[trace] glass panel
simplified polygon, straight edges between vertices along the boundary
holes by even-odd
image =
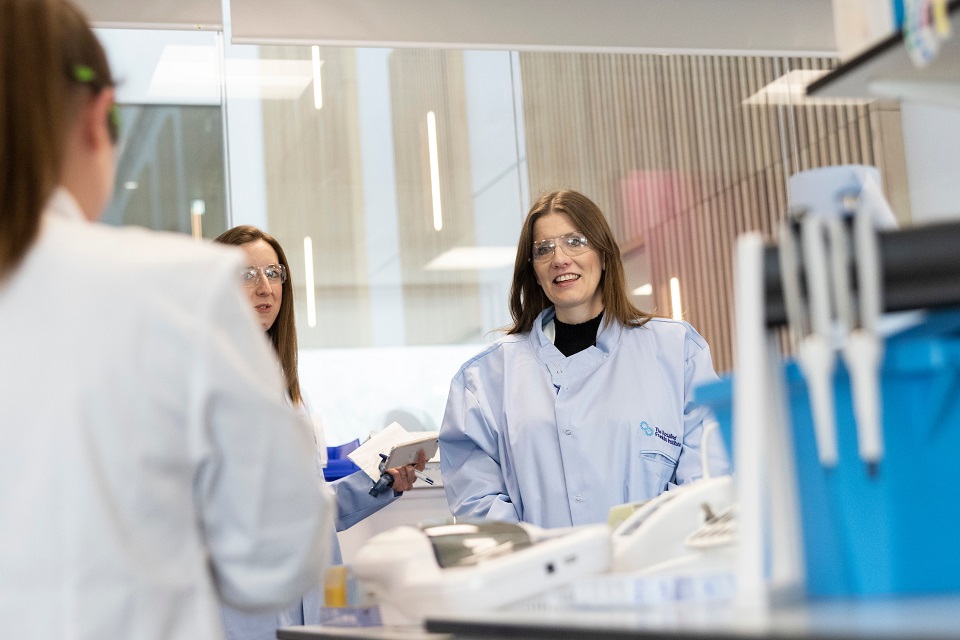
[[[301,349],[301,382],[305,396],[326,424],[330,445],[361,438],[397,419],[410,430],[438,429],[450,378],[468,357],[510,320],[507,303],[516,239],[532,194],[559,188],[580,189],[604,209],[623,251],[628,284],[639,307],[667,316],[676,311],[705,335],[719,371],[732,367],[732,252],[737,234],[756,229],[773,238],[788,206],[787,175],[828,164],[861,163],[879,166],[894,210],[910,216],[900,116],[896,103],[810,101],[802,97],[802,86],[837,62],[814,58],[473,51],[277,46],[227,46],[221,59],[218,34],[100,30],[119,77],[123,124],[116,198],[106,220],[215,236],[229,224],[253,223],[281,239],[290,260]],[[221,109],[220,67],[224,68],[225,109]]]
[[[302,390],[311,406],[323,419],[329,445],[364,437],[397,418],[408,430],[438,429],[450,379],[462,363],[509,318],[507,300],[518,232],[526,206],[514,111],[513,58],[506,52],[231,46],[226,49],[226,97],[234,224],[255,224],[278,238],[288,255],[295,292]],[[231,66],[253,63],[259,71],[255,93],[230,74]]]
[[[114,197],[102,219],[105,223],[136,225],[158,230],[175,231],[211,238],[227,229],[227,210],[225,182],[222,114],[218,65],[217,34],[206,32],[157,31],[101,29],[96,32],[106,48],[117,82],[117,100],[120,105],[121,129]]]

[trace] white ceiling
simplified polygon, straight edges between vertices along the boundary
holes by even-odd
[[[222,29],[221,0],[163,0],[159,1],[137,0],[74,0],[96,26],[111,28],[143,28],[164,29],[217,30]]]
[[[272,43],[365,46],[571,51],[836,56],[831,0],[481,0],[230,0],[232,42],[257,44]],[[77,0],[98,27],[222,29],[220,0],[165,0],[161,2],[118,0]]]
[[[835,53],[831,0],[482,0],[270,0],[231,0],[233,42],[320,44],[367,46],[574,51],[830,55]]]

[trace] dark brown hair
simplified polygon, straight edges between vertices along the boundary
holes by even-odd
[[[0,280],[12,273],[28,251],[38,232],[42,210],[58,184],[63,168],[66,140],[84,91],[96,93],[113,83],[105,54],[81,10],[66,0],[0,0],[0,153]]]
[[[603,214],[597,205],[581,193],[571,190],[561,190],[542,195],[532,206],[524,222],[519,239],[510,296],[510,308],[513,325],[507,329],[507,334],[518,334],[530,331],[537,316],[552,303],[537,282],[531,257],[534,240],[534,225],[541,216],[550,213],[559,213],[567,215],[575,227],[586,236],[589,244],[598,254],[605,266],[599,282],[604,308],[604,324],[616,321],[625,326],[641,326],[653,316],[640,310],[630,302],[626,288],[626,281],[619,247]]]
[[[269,244],[276,252],[281,265],[286,268],[287,278],[282,287],[280,311],[274,324],[266,332],[269,337],[281,364],[290,398],[295,405],[299,405],[303,402],[299,384],[298,367],[298,348],[295,321],[294,298],[291,269],[281,245],[274,237],[252,225],[241,225],[228,230],[214,240],[219,243],[239,246],[262,240]]]

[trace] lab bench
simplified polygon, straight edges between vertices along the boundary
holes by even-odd
[[[950,595],[861,601],[833,600],[778,607],[765,614],[755,610],[713,605],[664,606],[640,610],[493,612],[470,616],[452,616],[427,620],[425,629],[372,627],[362,628],[292,627],[280,629],[276,636],[281,640],[473,640],[500,638],[542,640],[753,640],[762,638],[818,640],[933,640],[960,639],[960,595]]]

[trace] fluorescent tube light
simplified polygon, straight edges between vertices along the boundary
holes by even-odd
[[[321,78],[321,69],[323,62],[320,58],[320,53],[319,46],[314,45],[311,49],[312,55],[313,86],[315,109],[321,111],[323,104]]]
[[[316,306],[315,293],[314,272],[312,240],[309,235],[304,238],[304,252],[305,274],[306,297],[307,319],[308,326],[312,328],[316,326]]]
[[[682,320],[682,310],[681,303],[680,286],[678,278],[674,277],[670,279],[671,300],[672,306],[672,315],[674,320]]]
[[[427,113],[427,126],[430,166],[430,170],[433,210],[433,217],[434,227],[436,231],[442,230],[442,220],[439,175],[439,163],[437,145],[436,120],[435,114],[432,110]]]

